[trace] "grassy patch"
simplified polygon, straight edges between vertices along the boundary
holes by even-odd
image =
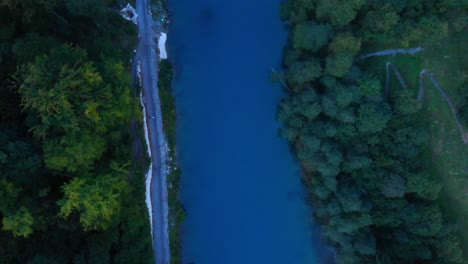
[[[180,172],[177,166],[175,151],[176,145],[176,120],[175,101],[172,94],[171,85],[173,73],[171,63],[167,60],[162,60],[160,63],[160,67],[158,83],[163,119],[163,124],[170,148],[171,149],[169,163],[170,171],[168,178],[169,222],[170,241],[171,259],[171,263],[176,264],[181,263],[181,247],[180,226],[185,217],[185,211],[178,198],[180,177]]]

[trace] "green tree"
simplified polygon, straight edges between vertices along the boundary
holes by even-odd
[[[303,62],[297,62],[290,66],[290,72],[288,76],[288,83],[290,83],[295,91],[297,91],[304,86],[310,82],[321,76],[322,69],[319,60],[310,60]]]
[[[50,49],[56,48],[59,44],[58,40],[52,37],[47,37],[41,36],[36,33],[31,33],[22,38],[16,40],[12,48],[12,50],[18,60],[23,63],[33,62],[36,57],[42,55],[47,54]]]
[[[372,232],[366,231],[368,232],[363,232],[359,234],[355,240],[353,242],[353,246],[356,250],[358,252],[361,254],[366,255],[375,255],[377,250],[376,239]]]
[[[100,175],[94,178],[90,177],[85,177],[75,178],[63,186],[64,198],[56,202],[60,207],[60,216],[66,218],[75,210],[80,213],[80,222],[85,230],[104,230],[108,228],[118,220],[121,208],[121,197],[129,188],[123,174],[126,170],[120,171],[115,171],[105,175]]]
[[[78,133],[71,133],[59,138],[48,139],[44,141],[43,150],[44,148],[44,157],[45,165],[50,169],[62,172],[74,173],[78,171],[82,173],[89,171],[93,166],[94,162],[102,156],[106,149],[106,142],[100,135],[92,134],[90,131],[82,130]]]
[[[357,126],[360,131],[366,133],[375,133],[383,130],[386,126],[391,117],[391,113],[390,108],[388,104],[382,103],[379,104],[375,103],[366,103],[361,105],[359,109],[359,120]]]
[[[7,180],[3,178],[1,179],[0,180],[0,212],[7,212],[7,210],[16,200],[19,194],[20,190],[19,188],[15,187],[12,183],[7,181]]]
[[[463,246],[457,235],[451,232],[436,241],[436,253],[439,260],[444,263],[466,263],[466,258],[464,258],[462,248]]]
[[[351,22],[356,16],[358,11],[366,2],[365,0],[318,0],[317,3],[316,14],[319,19],[323,20],[328,19],[334,27],[342,27]]]
[[[326,73],[330,74],[332,76],[338,77],[342,77],[346,75],[351,67],[353,63],[353,58],[351,55],[347,54],[342,54],[335,56],[326,58]]]
[[[360,191],[355,187],[353,186],[344,186],[340,188],[338,188],[337,197],[343,209],[343,211],[347,213],[352,212],[359,212],[361,211],[362,201],[363,203]]]
[[[414,114],[419,111],[420,108],[421,110],[421,103],[417,101],[409,90],[403,90],[405,91],[400,91],[397,95],[396,99],[395,108],[397,111],[404,115],[409,115]]]
[[[421,236],[429,237],[434,236],[438,234],[442,227],[442,215],[438,205],[422,205],[418,206],[408,207],[404,218],[409,232]]]
[[[19,92],[22,97],[22,104],[25,110],[30,110],[34,111],[39,119],[39,123],[32,125],[32,131],[37,138],[44,138],[56,134],[60,134],[64,132],[73,132],[79,129],[78,124],[82,116],[80,111],[87,100],[90,100],[99,94],[92,94],[98,91],[102,83],[102,78],[91,63],[87,59],[86,52],[78,48],[73,48],[67,45],[52,50],[50,55],[45,55],[37,57],[34,63],[30,63],[21,77],[20,83]]]
[[[406,183],[402,176],[391,174],[393,175],[388,175],[384,177],[382,185],[382,192],[385,197],[390,198],[399,198],[403,197],[406,191]]]
[[[379,79],[372,75],[365,75],[364,77],[358,80],[359,88],[362,94],[368,97],[373,98],[378,96],[382,94],[382,86]]]
[[[442,186],[441,182],[435,179],[431,174],[425,173],[413,173],[407,175],[407,191],[410,193],[416,193],[419,197],[430,200],[434,200],[438,198],[441,190]]]
[[[327,25],[318,24],[309,20],[308,22],[303,22],[296,25],[293,32],[293,47],[296,49],[300,49],[313,51],[317,51],[326,45],[332,33],[332,29],[331,26]]]
[[[348,54],[352,56],[353,56],[357,53],[358,53],[361,47],[361,40],[353,36],[353,34],[349,32],[341,32],[336,34],[332,41],[329,45],[329,49],[335,54],[343,54],[341,53]]]
[[[314,4],[313,1],[307,0],[298,0],[294,1],[281,1],[280,15],[282,19],[296,22],[303,21],[307,19],[307,14],[314,8]]]
[[[433,44],[448,36],[448,22],[442,21],[437,17],[433,17],[429,18],[423,17],[416,26],[409,22],[404,23],[403,26],[404,30],[400,31],[401,37],[400,43],[405,47],[409,47],[411,44],[424,42],[429,44]]]
[[[394,26],[398,24],[399,19],[399,15],[392,9],[389,3],[387,3],[381,6],[374,10],[370,10],[366,15],[364,19],[363,25],[367,28],[374,32],[380,32],[384,33],[388,32],[393,29]]]
[[[6,214],[4,217],[2,222],[3,226],[3,230],[7,231],[11,231],[15,237],[21,236],[23,237],[27,237],[33,233],[32,227],[34,223],[34,219],[29,210],[22,206],[20,209],[12,214]]]

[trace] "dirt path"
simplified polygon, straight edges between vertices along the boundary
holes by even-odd
[[[365,54],[360,56],[359,59],[363,60],[364,59],[375,56],[382,56],[400,54],[408,54],[413,55],[424,50],[422,47],[415,47],[417,48],[401,49],[390,49],[376,52]]]
[[[433,76],[433,74],[424,68],[420,73],[418,77],[419,77],[419,90],[417,98],[418,102],[422,103],[424,97],[425,89],[424,80],[424,76],[427,76],[431,81],[444,100],[446,101],[451,111],[457,127],[460,133],[462,139],[465,144],[468,144],[468,139],[467,135],[464,131],[464,129],[458,118],[456,109],[453,104],[451,100],[444,90],[436,80]],[[386,77],[385,96],[388,96],[390,88],[390,69],[392,69],[400,83],[403,89],[407,90],[408,87],[404,79],[399,71],[395,65],[390,62],[386,62]]]
[[[134,61],[133,78],[135,84],[138,77],[136,67],[140,63],[141,75],[141,83],[143,95],[143,101],[146,120],[145,124],[148,132],[149,144],[151,155],[151,178],[147,187],[150,191],[151,223],[153,244],[155,255],[155,260],[156,264],[168,264],[170,260],[168,218],[167,187],[166,178],[168,170],[167,163],[168,154],[167,152],[168,148],[162,125],[161,104],[157,85],[158,79],[158,57],[156,53],[157,39],[161,30],[161,25],[150,15],[148,0],[136,0],[137,22],[139,31],[140,39],[136,52]]]
[[[392,69],[394,73],[404,90],[408,90],[408,86],[405,81],[398,69],[393,63],[389,62],[387,62],[386,65],[386,79],[385,96],[387,97],[389,93],[390,81],[390,68]]]
[[[444,90],[436,80],[433,76],[433,74],[424,68],[420,73],[418,101],[422,103],[425,88],[424,83],[422,76],[428,76],[431,81],[441,95],[444,100],[446,101],[452,113],[452,115],[454,119],[458,129],[465,144],[468,144],[468,138],[460,121],[459,121],[456,109],[453,104],[451,100]]]

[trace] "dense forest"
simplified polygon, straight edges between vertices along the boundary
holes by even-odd
[[[137,39],[137,27],[119,16],[119,3],[114,0],[44,0],[38,1],[0,0],[0,236],[0,263],[150,263],[154,261],[147,208],[144,202],[144,171],[149,163],[135,143],[142,132],[135,128],[142,116],[138,99],[132,89],[130,62]]]
[[[303,168],[305,182],[309,189],[316,219],[322,226],[325,239],[335,248],[338,263],[468,263],[467,235],[468,225],[468,196],[467,147],[456,133],[453,138],[455,153],[441,151],[432,146],[437,142],[443,148],[445,138],[434,132],[443,125],[446,130],[456,130],[451,116],[439,123],[433,120],[440,112],[449,111],[446,104],[437,104],[437,108],[430,109],[441,96],[435,91],[423,102],[417,102],[417,81],[423,66],[430,66],[454,99],[456,109],[464,126],[468,124],[467,106],[468,102],[466,55],[468,1],[450,0],[417,1],[409,0],[288,0],[282,4],[281,15],[291,29],[290,39],[284,55],[284,85],[287,95],[280,105],[278,117],[283,124],[281,133],[291,144]],[[398,66],[405,69],[402,73],[415,84],[407,90],[402,89],[394,79],[390,96],[384,96],[385,61],[402,61]],[[358,55],[380,50],[423,46],[424,52],[419,56],[404,55],[394,57],[360,60]],[[434,167],[445,158],[450,166],[455,161],[462,165],[458,167]],[[440,50],[444,51],[441,61],[435,61]],[[442,71],[443,67],[450,67],[445,78]]]

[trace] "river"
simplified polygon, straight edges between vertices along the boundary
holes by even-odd
[[[176,98],[178,117],[178,159],[182,170],[181,197],[188,215],[183,227],[183,264],[311,264],[324,262],[318,253],[322,250],[317,233],[313,231],[312,212],[305,202],[305,191],[300,179],[300,169],[289,150],[287,142],[279,137],[276,117],[277,105],[283,94],[280,86],[270,81],[272,67],[279,68],[281,63],[282,50],[287,38],[286,28],[279,18],[279,0],[244,0],[232,1],[210,0],[170,0],[171,23],[169,34],[169,54],[175,65],[174,91]]]

